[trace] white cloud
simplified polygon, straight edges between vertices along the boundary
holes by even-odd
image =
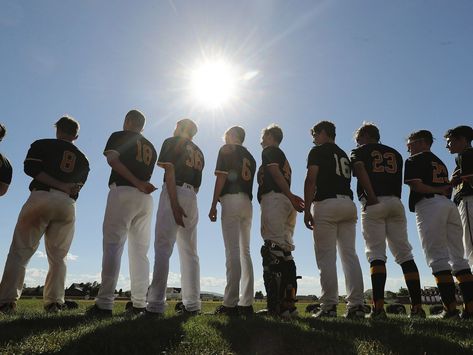
[[[77,255],[74,255],[70,253],[68,253],[66,257],[67,260],[71,261],[75,261],[79,258],[78,257]]]
[[[42,258],[47,258],[47,257],[46,253],[40,250],[37,250],[34,255],[35,257]]]

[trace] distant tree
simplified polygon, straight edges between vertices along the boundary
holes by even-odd
[[[263,300],[264,298],[263,292],[261,291],[256,291],[254,298],[257,300]]]
[[[398,292],[398,295],[401,296],[409,296],[409,293],[407,289],[402,287],[401,287]]]
[[[385,291],[385,299],[392,299],[396,297],[396,293],[391,291]]]
[[[122,297],[123,291],[121,288],[118,293],[118,296],[121,297]]]

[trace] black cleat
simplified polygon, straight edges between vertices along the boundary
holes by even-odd
[[[214,312],[215,315],[223,315],[234,316],[238,316],[239,312],[237,307],[229,307],[222,305],[221,305],[217,307]]]
[[[128,316],[140,316],[145,314],[146,310],[146,308],[145,307],[141,308],[137,307],[134,307],[132,302],[130,300],[125,306],[125,315]]]
[[[10,303],[5,303],[0,305],[0,314],[11,315],[15,314],[16,312],[16,303],[14,302],[8,302]]]
[[[457,309],[450,311],[444,309],[441,313],[437,315],[432,316],[430,317],[434,319],[453,320],[458,320],[459,318],[459,312]]]
[[[242,316],[250,316],[254,315],[254,309],[252,305],[248,306],[237,306],[238,314]]]
[[[184,315],[192,316],[201,314],[201,311],[199,310],[192,310],[194,311],[187,310],[187,309],[182,302],[178,302],[175,306],[175,310],[177,314]]]
[[[86,317],[95,318],[105,318],[112,317],[112,310],[108,310],[99,308],[95,303],[94,305],[86,309],[85,315]]]

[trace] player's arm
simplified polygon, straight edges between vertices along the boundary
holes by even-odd
[[[111,168],[128,181],[130,182],[143,193],[149,194],[156,190],[155,186],[149,182],[138,179],[120,160],[119,157],[120,156],[118,152],[113,150],[109,150],[103,153],[106,156],[107,162]]]
[[[292,193],[286,180],[282,174],[277,164],[266,165],[266,168],[269,172],[277,185],[281,190],[283,194],[287,196],[291,202],[293,206],[298,212],[302,212],[304,209],[304,202],[302,198]]]
[[[358,180],[363,188],[366,194],[366,206],[373,205],[379,203],[376,195],[371,183],[370,179],[363,162],[357,160],[353,165],[353,169],[354,175]]]
[[[213,198],[211,206],[209,213],[209,217],[212,222],[215,222],[217,218],[217,203],[222,191],[225,184],[227,178],[227,174],[223,172],[216,172],[216,178],[214,190]]]
[[[2,196],[6,194],[8,190],[9,186],[9,184],[6,184],[2,182],[0,182],[0,196]]]
[[[316,165],[310,165],[308,167],[306,176],[304,184],[304,200],[305,204],[304,213],[304,222],[307,228],[312,230],[314,226],[313,215],[312,217],[311,208],[312,204],[316,191],[317,175],[318,177],[319,167]]]
[[[414,180],[408,180],[404,182],[410,186],[411,190],[422,194],[439,194],[443,195],[448,196],[451,194],[451,187],[450,185],[438,186],[432,186],[424,184],[421,179],[418,179]]]
[[[167,190],[170,201],[171,207],[176,224],[181,225],[179,226],[185,227],[184,223],[183,218],[187,216],[178,201],[175,177],[175,169],[173,163],[158,163],[158,165],[165,169],[165,175],[164,177]]]

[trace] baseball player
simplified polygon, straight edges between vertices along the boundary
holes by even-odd
[[[365,241],[365,250],[370,267],[373,296],[373,308],[369,318],[376,319],[386,319],[386,314],[384,308],[384,291],[386,280],[386,239],[396,262],[401,265],[411,300],[411,317],[426,318],[421,303],[421,293],[419,273],[412,254],[412,249],[407,236],[407,225],[404,207],[401,201],[403,158],[395,149],[379,143],[380,137],[378,128],[373,124],[365,123],[355,132],[355,137],[358,147],[351,152],[351,160],[353,168],[353,175],[357,177],[358,181],[357,187],[358,197],[362,205],[361,219],[362,231]]]
[[[44,139],[33,142],[27,154],[24,164],[24,172],[33,178],[29,187],[31,194],[23,206],[18,218],[0,286],[0,312],[7,313],[14,313],[17,299],[21,296],[27,264],[37,249],[42,235],[45,234],[45,245],[49,266],[44,289],[44,307],[47,312],[58,312],[66,308],[64,297],[65,291],[66,259],[74,234],[75,212],[75,203],[80,189],[86,181],[89,170],[89,164],[87,158],[72,142],[78,138],[79,123],[71,117],[62,117],[56,123],[56,139]]]
[[[446,319],[453,318],[458,318],[458,312],[456,308],[455,287],[452,274],[457,278],[464,302],[464,310],[460,316],[465,319],[471,318],[473,314],[473,276],[467,261],[464,257],[464,250],[462,240],[462,227],[460,215],[454,203],[450,200],[451,186],[449,181],[447,168],[441,160],[429,150],[434,140],[431,131],[421,130],[411,133],[408,138],[407,145],[410,156],[405,163],[405,173],[404,182],[410,186],[409,205],[410,211],[415,212],[418,231],[427,262],[433,273],[438,287],[444,308],[440,318]]]
[[[254,290],[254,282],[253,269],[250,251],[250,237],[252,218],[252,194],[253,182],[256,169],[256,162],[251,154],[242,144],[245,138],[245,132],[242,127],[233,126],[224,133],[225,144],[219,151],[215,172],[216,178],[214,193],[209,215],[210,221],[215,222],[217,218],[217,202],[220,201],[222,209],[221,221],[222,225],[222,232],[225,245],[226,263],[226,274],[227,282],[223,299],[223,304],[216,309],[216,314],[236,315],[237,313],[246,314],[253,314]],[[243,294],[239,297],[240,281]]]
[[[101,285],[93,306],[87,310],[86,315],[91,316],[111,316],[114,299],[114,293],[119,275],[121,258],[126,240],[128,239],[128,250],[131,287],[131,297],[132,307],[126,310],[130,315],[144,313],[146,305],[146,295],[149,284],[149,262],[147,256],[150,241],[153,200],[151,194],[156,188],[149,181],[152,175],[157,156],[154,146],[141,133],[145,124],[145,117],[140,111],[132,110],[126,114],[123,126],[123,130],[112,133],[107,142],[103,153],[112,169],[109,180],[109,191],[103,225],[103,251]]]
[[[11,165],[9,161],[5,156],[0,153],[0,196],[1,196],[5,195],[8,189],[12,179],[12,169]],[[0,141],[2,141],[6,133],[6,129],[4,125],[0,123]]]
[[[297,310],[295,306],[297,286],[296,266],[291,253],[295,249],[293,240],[293,236],[296,220],[297,211],[301,212],[304,207],[302,198],[292,193],[290,189],[292,169],[284,153],[279,147],[283,137],[283,132],[279,126],[273,124],[262,130],[261,144],[263,148],[262,155],[262,164],[258,172],[258,200],[261,206],[261,233],[264,244],[260,251],[263,259],[263,275],[267,298],[267,305],[268,313],[272,315],[279,315],[285,317],[297,317]]]
[[[347,298],[347,318],[364,318],[365,314],[363,308],[364,298],[362,273],[355,247],[357,212],[353,199],[353,194],[350,188],[351,174],[350,162],[346,153],[335,144],[335,125],[327,121],[320,121],[311,130],[315,145],[308,154],[307,171],[304,190],[305,202],[304,222],[306,226],[313,231],[314,244],[317,263],[320,273],[321,286],[322,290],[320,310],[312,316],[317,318],[326,317],[336,317],[336,307],[338,303],[338,286],[336,264],[336,255],[338,247],[345,276]]]
[[[463,227],[463,242],[467,258],[471,267],[473,267],[473,150],[471,143],[473,136],[473,129],[469,126],[458,126],[458,127],[448,130],[445,136],[447,143],[447,149],[453,154],[458,154],[456,158],[456,168],[452,177],[452,184],[454,187],[454,201],[457,205],[460,213]]]
[[[163,189],[160,196],[156,225],[155,254],[155,261],[152,282],[148,294],[147,315],[152,316],[159,316],[164,313],[166,305],[166,291],[169,268],[169,260],[176,240],[180,259],[182,295],[182,304],[179,312],[186,314],[198,314],[201,308],[200,293],[200,273],[199,258],[197,252],[197,232],[198,212],[196,195],[201,184],[204,157],[202,151],[191,141],[197,132],[197,126],[191,119],[183,119],[177,122],[173,137],[166,139],[162,145],[157,165],[165,169]]]

